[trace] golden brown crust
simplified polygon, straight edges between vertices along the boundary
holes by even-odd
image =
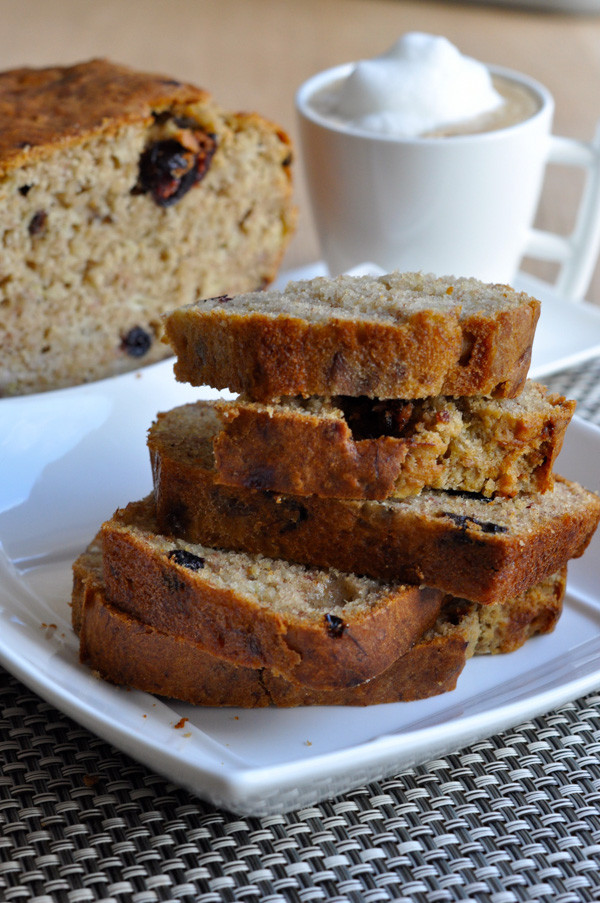
[[[216,479],[224,484],[305,496],[315,494],[322,497],[380,499],[413,495],[425,488],[446,489],[512,496],[520,492],[544,492],[553,486],[553,467],[576,404],[557,395],[546,396],[544,387],[527,382],[524,393],[513,400],[472,398],[456,399],[443,397],[412,402],[377,401],[370,406],[364,398],[354,407],[350,398],[321,399],[318,407],[313,403],[261,404],[239,401],[212,403],[222,420],[222,428],[213,440]],[[193,431],[194,406],[189,406],[190,427]],[[374,435],[361,437],[362,428]],[[198,401],[196,408],[212,404]],[[178,418],[176,410],[166,417]]]
[[[391,274],[368,281],[368,277],[338,277],[327,283],[337,289],[345,315],[333,304],[329,318],[311,316],[311,309],[294,302],[298,285],[303,295],[322,292],[323,280],[292,284],[282,294],[269,293],[269,310],[258,295],[252,310],[245,299],[213,299],[173,311],[165,320],[165,337],[176,353],[175,373],[178,380],[243,393],[260,402],[285,396],[342,395],[411,399],[436,395],[480,395],[515,396],[524,385],[530,361],[532,343],[539,312],[539,301],[504,286],[486,286],[473,280],[437,279],[419,274]],[[376,308],[350,316],[346,288],[349,284],[360,299],[362,287],[367,291],[389,279],[384,291],[401,300],[397,305],[402,316],[381,316]],[[481,296],[481,305],[461,306],[462,293]],[[432,303],[429,309],[423,307],[430,291]],[[448,287],[445,293],[440,292],[441,282]],[[280,310],[271,309],[280,299]]]
[[[452,594],[488,604],[516,596],[583,553],[600,521],[600,497],[578,485],[557,477],[554,489],[542,495],[524,495],[511,499],[481,499],[433,491],[405,500],[359,501],[290,496],[216,484],[211,463],[191,459],[172,446],[158,428],[151,429],[149,439],[157,506],[157,524],[161,531],[216,546],[221,545],[313,565],[366,574],[382,579],[436,586]]]
[[[99,588],[87,588],[82,609],[80,657],[103,678],[111,682],[205,706],[257,708],[273,705],[283,707],[306,705],[364,705],[416,700],[454,689],[458,675],[464,666],[467,643],[460,633],[451,639],[438,639],[418,645],[383,674],[364,684],[344,690],[312,690],[292,684],[268,671],[237,666],[209,654],[201,647],[181,638],[148,626],[125,614],[109,603]]]
[[[344,575],[322,575],[315,571],[301,569],[301,579],[314,581],[315,593],[331,591],[332,596],[328,609],[326,601],[313,611],[307,601],[303,610],[262,602],[259,578],[270,570],[269,560],[262,561],[256,571],[256,596],[243,581],[244,571],[252,568],[252,561],[241,560],[242,580],[231,575],[225,586],[218,578],[223,554],[199,547],[193,549],[196,556],[203,556],[203,568],[195,572],[173,560],[172,553],[182,545],[156,535],[153,497],[120,509],[103,525],[99,541],[103,550],[104,580],[108,599],[124,612],[153,627],[200,644],[207,651],[231,662],[253,668],[266,667],[296,683],[319,688],[339,688],[360,683],[383,671],[402,654],[437,620],[444,593],[426,587],[376,584],[367,592],[363,604],[352,605],[353,582],[348,588],[349,602],[341,605],[333,596],[334,588],[344,588]],[[293,567],[274,561],[271,568],[279,576],[279,594],[285,594],[287,580],[294,581]],[[230,564],[241,556],[228,552]]]
[[[225,485],[238,486],[303,495],[317,494],[323,497],[352,498],[385,498],[393,494],[409,450],[407,441],[389,436],[355,441],[347,422],[341,417],[323,418],[316,414],[291,412],[283,408],[224,402],[214,404],[223,419],[223,428],[214,439],[216,478]]]
[[[381,675],[358,686],[340,690],[313,690],[293,684],[265,669],[252,669],[234,665],[210,654],[200,645],[149,626],[122,612],[107,600],[102,582],[92,571],[88,580],[76,583],[73,596],[74,623],[80,624],[80,658],[108,681],[206,706],[265,707],[271,705],[286,707],[306,705],[370,705],[422,699],[453,690],[469,655],[514,650],[534,633],[552,630],[560,614],[566,574],[560,574],[505,606],[494,639],[478,647],[478,640],[483,635],[478,606],[457,599],[450,602],[446,620],[442,616],[438,631],[431,631]]]
[[[0,115],[3,125],[0,135],[0,173],[45,156],[59,146],[66,147],[89,135],[100,133],[110,134],[117,124],[139,121],[151,123],[153,111],[159,112],[170,104],[210,103],[210,96],[206,91],[162,75],[138,72],[101,58],[66,67],[20,68],[0,73]]]
[[[164,633],[133,618],[109,603],[100,588],[87,586],[81,608],[80,658],[105,680],[148,692],[176,698],[198,705],[255,707],[269,706],[271,700],[260,682],[260,672],[237,666],[212,656],[197,646],[181,638]]]

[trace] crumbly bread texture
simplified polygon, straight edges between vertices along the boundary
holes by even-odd
[[[354,687],[330,690],[317,690],[295,684],[267,669],[242,667],[211,654],[200,644],[150,626],[126,613],[108,601],[102,575],[101,552],[97,546],[83,554],[78,561],[73,594],[73,623],[80,636],[80,657],[104,679],[114,683],[204,706],[230,706],[250,708],[273,706],[286,707],[308,705],[351,705],[358,706],[418,700],[454,689],[468,656],[513,651],[536,633],[547,633],[553,629],[561,613],[566,581],[566,570],[554,575],[516,599],[501,605],[482,607],[463,600],[449,599],[434,626],[404,655],[378,676]]]
[[[532,343],[540,308],[539,301],[504,285],[489,285],[470,279],[397,272],[383,276],[321,278],[290,283],[285,290],[211,298],[173,311],[165,320],[165,335],[176,353],[175,375],[181,381],[244,393],[257,402],[271,400],[284,396],[341,395],[410,399],[438,395],[483,395],[514,396],[523,387],[530,361]]]
[[[252,668],[266,667],[296,683],[319,688],[340,688],[357,684],[376,676],[410,648],[436,620],[445,594],[426,587],[392,584],[331,570],[317,569],[233,551],[225,551],[162,536],[156,530],[154,497],[149,497],[117,511],[100,529],[106,595],[117,608],[142,622],[170,634],[192,640],[217,657]]]
[[[178,422],[177,409],[161,416],[151,427],[148,439],[157,505],[157,527],[163,533],[214,546],[226,547],[384,579],[434,586],[454,595],[487,604],[513,598],[584,553],[600,519],[600,496],[573,482],[556,476],[554,488],[542,494],[521,493],[510,500],[428,489],[406,499],[370,500],[323,499],[317,496],[301,497],[217,484],[213,459],[210,409],[206,409],[193,434],[185,417]]]
[[[553,487],[553,466],[576,405],[559,395],[547,395],[544,387],[528,380],[522,393],[514,399],[494,399],[478,396],[455,398],[441,396],[411,401],[340,397],[292,398],[269,404],[241,400],[213,403],[223,425],[213,440],[217,480],[225,484],[302,495],[318,495],[322,497],[379,499],[411,496],[425,488],[458,490],[493,495],[513,496],[519,492],[543,492]],[[188,412],[190,429],[194,429],[194,405]]]
[[[261,289],[273,279],[294,227],[295,212],[291,201],[290,142],[281,129],[258,115],[223,111],[206,91],[162,76],[136,72],[101,59],[63,68],[21,69],[0,73],[0,247],[0,301],[3,327],[0,339],[0,395],[36,392],[113,375],[168,356],[169,350],[161,340],[161,315],[200,296]]]

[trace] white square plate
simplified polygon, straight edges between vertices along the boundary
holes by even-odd
[[[157,412],[189,400],[218,394],[177,384],[169,361],[130,374],[83,387],[0,401],[0,636],[0,662],[33,690],[99,736],[211,803],[245,815],[263,815],[300,808],[462,746],[568,701],[600,685],[600,537],[595,538],[585,556],[570,567],[566,610],[553,635],[536,638],[514,654],[469,661],[454,692],[422,702],[362,708],[314,708],[253,711],[197,708],[102,683],[77,661],[77,642],[70,626],[71,563],[115,508],[147,493],[152,484],[145,442],[146,431]],[[600,430],[574,419],[559,462],[559,471],[593,489],[600,489]]]

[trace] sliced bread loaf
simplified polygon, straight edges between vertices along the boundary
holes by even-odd
[[[442,396],[412,401],[393,400],[381,401],[346,396],[283,399],[279,404],[256,403],[243,400],[213,403],[222,423],[213,443],[217,481],[225,484],[302,495],[318,495],[322,497],[378,499],[414,495],[425,489],[461,490],[490,495],[512,496],[520,492],[543,492],[553,486],[553,467],[576,404],[558,395],[547,395],[544,387],[529,380],[516,399],[493,399],[477,396],[454,398]],[[194,430],[194,407],[187,414],[190,430]],[[198,408],[211,402],[197,402]]]
[[[195,431],[190,431],[187,416],[181,418],[176,412],[164,415],[150,428],[148,442],[152,464],[157,507],[157,527],[160,532],[213,546],[233,548],[252,553],[412,584],[435,586],[451,594],[488,604],[512,598],[544,579],[584,552],[600,520],[600,497],[574,482],[557,477],[553,489],[540,495],[523,493],[508,499],[432,490],[404,499],[358,501],[296,496],[222,485],[216,482],[212,446],[215,413],[205,408]]]
[[[530,362],[532,342],[540,308],[539,301],[504,285],[487,285],[473,279],[441,278],[415,273],[394,273],[384,276],[322,278],[290,283],[285,290],[209,298],[176,310],[165,318],[166,337],[177,355],[175,374],[180,381],[229,389],[259,401],[297,395],[343,395],[409,399],[437,395],[482,395],[515,396],[523,386]]]
[[[154,498],[150,497],[118,510],[101,528],[104,576],[108,599],[122,611],[173,636],[184,636],[220,658],[252,668],[266,667],[294,682],[318,688],[338,688],[357,684],[376,676],[410,648],[436,620],[444,597],[441,591],[423,587],[384,583],[378,580],[316,568],[189,543],[157,534]]]
[[[416,700],[439,694],[453,689],[467,659],[470,655],[513,651],[534,634],[551,632],[560,614],[566,581],[566,572],[555,575],[504,606],[481,607],[463,600],[450,600],[442,610],[434,626],[409,651],[373,680],[346,689],[316,690],[294,684],[266,669],[255,669],[233,664],[207,652],[202,645],[151,626],[122,611],[107,599],[102,573],[100,546],[95,546],[78,559],[72,602],[74,625],[80,636],[80,657],[103,678],[111,682],[205,706],[265,707],[272,705],[284,707],[307,705],[368,705]]]
[[[205,90],[159,75],[141,73],[99,59],[72,66],[13,70],[0,74],[2,129],[0,133],[0,297],[3,327],[0,336],[0,395],[30,393],[109,376],[165,357],[170,351],[160,340],[162,314],[201,295],[261,289],[273,279],[295,225],[290,176],[291,147],[283,131],[258,115],[231,113],[220,108]]]

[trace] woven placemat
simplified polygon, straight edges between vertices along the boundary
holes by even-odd
[[[461,901],[577,903],[600,900],[600,692],[464,749],[306,809],[262,818],[240,817],[211,807],[133,761],[67,718],[0,668],[0,901],[136,903],[188,900],[215,903],[222,901],[373,903],[390,900],[440,902]],[[600,424],[600,361],[546,379],[550,388],[579,400],[578,414]]]

